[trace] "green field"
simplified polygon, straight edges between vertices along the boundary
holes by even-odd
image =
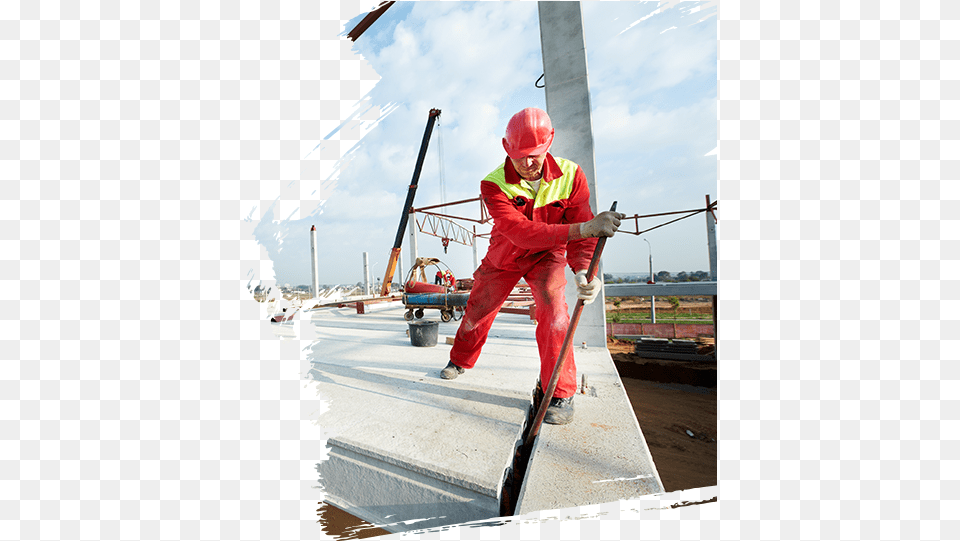
[[[696,324],[713,324],[713,319],[712,314],[686,314],[679,311],[675,317],[672,311],[662,312],[658,309],[657,319],[657,323]],[[611,311],[607,311],[606,318],[607,323],[652,323],[649,312],[645,313],[626,313]]]

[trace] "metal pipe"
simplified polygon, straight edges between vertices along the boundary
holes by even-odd
[[[446,203],[445,203],[423,207],[414,209],[415,212],[421,212],[427,210],[449,206],[476,201],[481,201],[482,197],[473,198]]]
[[[415,209],[414,208],[415,212],[419,212],[425,215],[437,216],[442,218],[455,219],[474,222],[479,223],[485,223],[484,221],[472,218],[454,215],[438,213],[425,211],[422,209]]]

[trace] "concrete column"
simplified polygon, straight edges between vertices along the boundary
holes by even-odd
[[[717,256],[716,233],[716,223],[713,215],[710,211],[706,211],[706,217],[708,244],[708,251],[711,280],[717,282]],[[715,347],[719,347],[718,332],[719,325],[717,309],[717,295],[713,295],[711,300],[714,323],[714,333]],[[708,193],[705,197],[708,209],[710,205],[710,198]]]
[[[711,281],[717,281],[717,256],[716,233],[716,223],[711,211],[705,212],[707,229],[708,251],[709,262]],[[709,195],[705,195],[707,207],[711,204]]]
[[[416,260],[418,256],[417,233],[417,227],[415,217],[413,214],[408,221],[408,225],[410,241],[410,269],[414,268],[416,264]]]
[[[473,226],[473,233],[474,235],[472,239],[473,261],[473,266],[474,272],[479,266],[479,261],[477,241],[476,230],[476,226]]]
[[[577,162],[584,171],[590,190],[590,207],[596,215],[598,208],[594,151],[586,55],[580,2],[542,1],[538,5],[547,111],[557,134],[549,153]],[[604,294],[602,290],[595,302],[584,307],[575,337],[575,346],[585,341],[589,347],[606,347]],[[568,268],[566,298],[571,310],[576,301],[576,288],[572,272]],[[608,196],[600,210],[608,210],[615,199]],[[605,249],[616,249],[616,242],[610,242]],[[602,263],[596,274],[602,278]]]
[[[311,298],[317,298],[319,294],[318,269],[317,238],[315,226],[312,224],[310,234],[311,256],[312,281],[311,283]]]
[[[369,295],[371,291],[370,290],[370,282],[369,263],[368,252],[363,252],[363,293],[365,295]]]

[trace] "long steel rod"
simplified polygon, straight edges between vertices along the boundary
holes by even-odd
[[[706,208],[682,211],[675,211],[662,213],[643,215],[636,215],[626,218],[628,220],[633,220],[636,231],[630,231],[622,230],[619,232],[635,235],[639,235],[669,224],[695,215],[701,212],[713,212],[717,205],[716,200],[712,203],[708,203]],[[639,219],[660,216],[676,214],[689,213],[688,215],[658,225],[642,231],[639,230]]]
[[[676,218],[667,222],[658,225],[641,231],[634,232],[630,231],[622,231],[625,233],[636,235],[640,235],[664,226],[696,215],[705,210],[700,210],[679,218]]]
[[[717,202],[715,201],[709,204],[708,204],[706,208],[700,209],[694,209],[678,211],[674,211],[642,215],[636,215],[627,217],[626,220],[635,220],[639,218],[646,218],[653,217],[670,215],[675,214],[692,213],[697,213],[702,212],[706,210],[711,210],[717,206]]]
[[[556,389],[562,369],[565,363],[567,354],[571,346],[584,304],[582,299],[577,300],[561,350],[548,386],[545,390],[536,417],[524,445],[530,446],[538,434],[550,402]],[[587,272],[588,283],[594,278],[599,264],[599,260],[605,244],[607,237],[601,237],[598,241]],[[610,210],[615,212],[617,204],[615,200]]]
[[[463,220],[483,224],[484,222],[476,219],[446,214],[432,212],[422,211],[421,209],[417,209],[416,212],[420,212],[422,214],[435,216],[443,218]]]
[[[434,205],[413,209],[413,212],[420,212],[431,209],[449,206],[482,200],[481,196],[474,198]]]

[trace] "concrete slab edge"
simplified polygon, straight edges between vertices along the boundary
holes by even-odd
[[[449,470],[417,461],[399,459],[395,457],[374,451],[358,443],[342,437],[328,439],[327,444],[330,448],[338,447],[383,463],[389,464],[445,483],[463,488],[489,497],[498,498],[503,481],[499,481],[498,486],[492,489],[474,477],[464,477]],[[507,465],[510,461],[511,456],[505,458]]]
[[[327,460],[317,465],[326,496],[325,501],[383,529],[393,532],[402,532],[417,528],[425,528],[493,518],[499,514],[499,500],[387,463],[373,461],[368,457],[340,449],[332,449]]]
[[[640,481],[640,485],[653,485],[654,489],[653,493],[663,493],[663,485],[638,421],[630,407],[630,403],[609,351],[604,348],[601,356],[592,358],[592,362],[583,363],[594,369],[602,369],[603,375],[599,377],[595,372],[591,380],[593,388],[603,395],[613,409],[623,409],[630,421],[628,421],[640,444],[636,458],[639,462],[649,466],[651,478]],[[542,447],[550,448],[550,441],[557,438],[546,432],[541,432],[534,442],[527,464],[526,476],[517,501],[517,514],[522,514],[534,510],[539,510],[538,494],[529,494],[532,485],[530,476],[535,474],[534,461],[541,456]],[[610,502],[622,499],[615,490],[610,492]],[[635,497],[642,494],[623,494],[623,496]],[[591,501],[590,504],[601,503],[597,501]],[[532,498],[528,503],[527,497]]]

